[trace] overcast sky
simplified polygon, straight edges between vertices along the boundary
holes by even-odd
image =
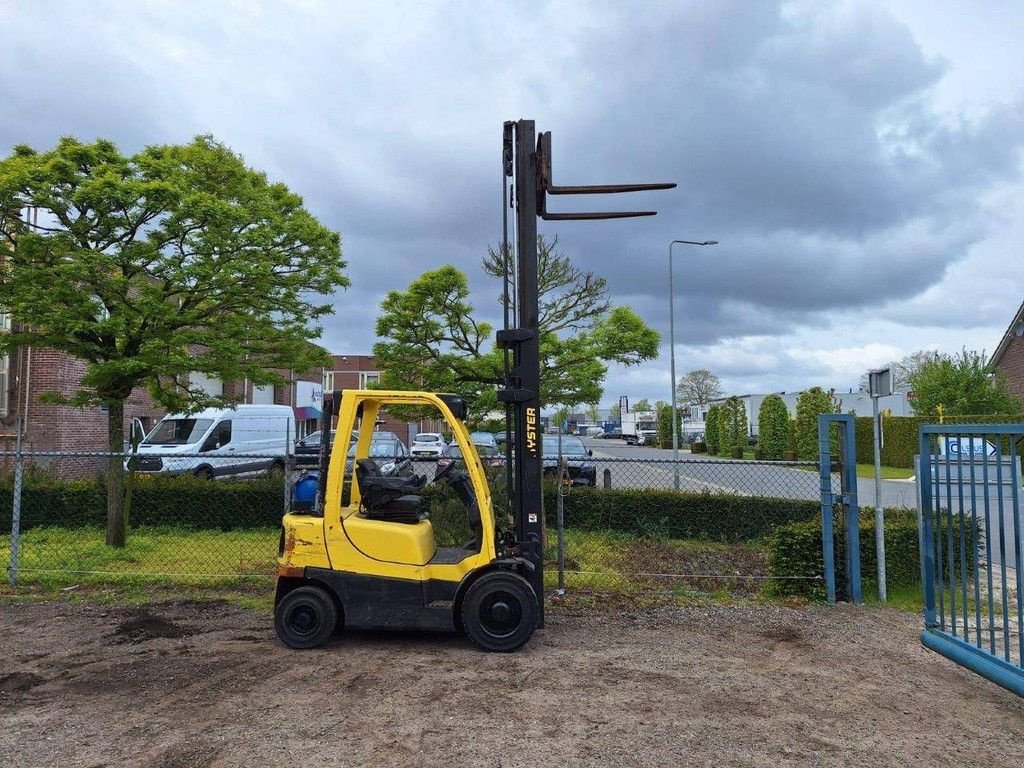
[[[555,177],[561,184],[676,180],[677,190],[615,199],[615,206],[657,207],[657,218],[615,222],[540,224],[580,266],[607,276],[615,302],[631,306],[663,334],[662,357],[636,369],[612,369],[603,401],[669,398],[667,245],[673,238],[721,241],[712,248],[676,247],[677,371],[706,366],[720,375],[729,393],[855,386],[862,371],[922,348],[993,350],[1024,295],[1022,147],[1024,140],[1024,4],[1011,1],[892,0],[888,2],[454,3],[217,2],[45,3],[0,0],[0,153],[21,142],[46,150],[62,135],[112,138],[125,152],[209,132],[300,194],[323,223],[341,232],[352,287],[336,296],[336,315],[326,322],[325,344],[335,353],[369,353],[379,300],[423,272],[449,262],[469,272],[481,316],[497,317],[497,285],[479,270],[480,256],[501,236],[500,137],[504,119],[531,118],[553,134]]]

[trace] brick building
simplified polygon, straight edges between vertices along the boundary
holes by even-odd
[[[25,347],[6,358],[0,358],[0,450],[14,450],[17,424],[20,419],[24,449],[38,451],[104,451],[107,447],[107,413],[100,407],[77,408],[46,403],[41,397],[52,392],[69,397],[76,392],[86,368],[85,362],[58,351]],[[301,373],[280,371],[286,383],[278,386],[256,386],[248,381],[225,382],[200,374],[193,374],[192,383],[211,395],[222,395],[239,404],[280,404],[296,408],[297,438],[318,429],[318,409],[301,407],[322,386],[324,392],[373,386],[379,381],[380,369],[374,357],[367,355],[335,355],[331,366]],[[135,419],[139,419],[147,431],[167,412],[144,389],[135,391],[125,405],[125,429]],[[411,433],[419,430],[421,424],[410,425],[385,414],[376,428],[394,432],[406,444]],[[424,430],[437,425],[423,423]],[[6,320],[0,312],[0,323]]]
[[[0,378],[3,382],[0,392],[0,450],[14,450],[17,424],[21,424],[23,445],[26,450],[45,451],[102,451],[107,449],[107,413],[99,407],[81,408],[57,405],[42,401],[41,395],[52,393],[70,397],[76,392],[86,368],[84,361],[53,350],[23,347],[7,358],[0,358]],[[138,417],[148,430],[164,413],[164,409],[153,402],[145,390],[136,390],[125,404],[125,424]]]
[[[323,370],[323,388],[325,393],[350,389],[362,389],[371,388],[379,382],[381,369],[375,357],[371,355],[334,355],[332,368]],[[440,431],[440,426],[435,422],[426,421],[411,425],[384,413],[377,425],[377,430],[394,432],[408,446],[411,434],[420,431]]]
[[[1024,303],[1022,303],[1013,317],[989,362],[990,367],[1001,372],[1005,377],[1010,391],[1020,399],[1024,401]]]

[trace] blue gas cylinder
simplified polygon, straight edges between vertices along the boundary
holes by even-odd
[[[319,484],[319,471],[311,471],[303,474],[294,482],[292,495],[293,507],[296,511],[312,509],[316,496]]]

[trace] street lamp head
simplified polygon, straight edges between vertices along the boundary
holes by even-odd
[[[702,245],[714,245],[718,244],[718,240],[707,240],[702,242]]]

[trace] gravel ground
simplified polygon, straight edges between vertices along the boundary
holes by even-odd
[[[122,608],[53,602],[0,605],[0,764],[7,766],[156,766],[160,768],[308,765],[323,766],[872,766],[1021,766],[1024,762],[1024,702],[919,646],[919,617],[895,611],[846,607],[710,606],[664,609],[638,614],[581,614],[562,607],[550,610],[548,626],[518,655],[487,655],[455,635],[345,633],[325,650],[290,652],[275,641],[268,616],[223,604],[186,602]]]

